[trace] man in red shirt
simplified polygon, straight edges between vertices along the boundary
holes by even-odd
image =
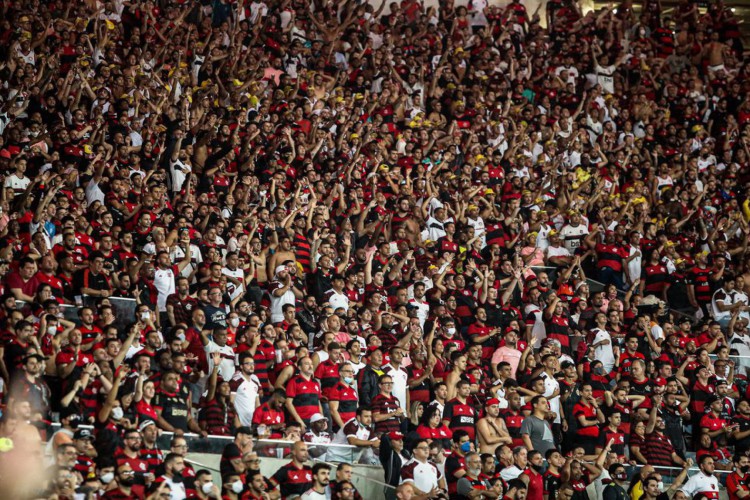
[[[253,414],[252,423],[257,429],[259,425],[265,425],[268,431],[262,435],[259,432],[259,438],[263,438],[278,439],[282,436],[281,432],[285,426],[285,420],[284,407],[286,403],[286,392],[282,389],[275,389],[271,395],[270,399],[257,408]]]
[[[750,486],[748,483],[748,472],[750,472],[750,458],[744,454],[735,454],[733,460],[734,470],[726,479],[727,494],[730,500],[746,499],[750,498]]]
[[[10,274],[6,280],[8,288],[17,300],[31,303],[35,301],[34,296],[40,283],[37,277],[35,276],[37,269],[36,263],[30,257],[24,257],[19,262],[18,271]]]
[[[146,461],[140,458],[140,450],[142,438],[139,432],[135,429],[130,429],[125,432],[123,440],[124,446],[116,451],[115,455],[118,465],[128,464],[134,472],[146,473],[148,468]]]
[[[721,415],[723,407],[723,399],[715,394],[708,397],[706,404],[709,410],[700,420],[700,430],[701,434],[708,434],[712,440],[715,440],[720,447],[726,445],[726,435],[734,430],[734,427],[728,425],[728,422]]]
[[[544,491],[544,485],[542,472],[544,459],[541,452],[537,450],[533,450],[528,453],[528,461],[530,465],[519,477],[527,486],[527,496],[528,500],[542,498]]]

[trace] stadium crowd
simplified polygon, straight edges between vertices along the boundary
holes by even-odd
[[[429,8],[417,0],[365,3],[348,0],[75,1],[3,0],[0,9],[0,332],[0,488],[7,498],[90,499],[362,499],[352,480],[352,463],[383,465],[388,499],[715,499],[724,486],[731,500],[750,496],[750,298],[750,126],[750,66],[743,54],[738,18],[719,0],[700,8],[687,0],[666,14],[658,0],[622,3],[587,12],[574,0],[547,0],[544,19],[517,0],[502,6],[474,0],[464,7],[447,0]],[[218,474],[186,462],[190,434],[229,436]],[[20,458],[47,450],[47,478],[22,491],[12,483],[25,473]],[[290,461],[266,478],[259,469],[274,438]],[[162,432],[172,433],[169,449],[156,445]]]

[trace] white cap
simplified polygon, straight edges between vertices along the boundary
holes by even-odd
[[[310,423],[313,424],[319,421],[324,420],[325,420],[325,418],[322,414],[318,413],[316,413],[312,415],[310,419]]]

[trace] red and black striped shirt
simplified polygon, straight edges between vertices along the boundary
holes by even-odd
[[[446,403],[443,413],[443,421],[448,421],[448,426],[454,433],[458,430],[464,430],[468,433],[471,440],[475,440],[476,434],[477,410],[470,404],[461,402],[458,398],[454,398]]]
[[[292,398],[294,406],[300,418],[304,420],[308,420],[316,413],[320,411],[319,407],[321,396],[321,389],[319,384],[314,380],[307,380],[301,375],[297,375],[290,380],[287,384],[286,393],[287,391],[287,397]]]

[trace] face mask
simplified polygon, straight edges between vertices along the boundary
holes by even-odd
[[[242,481],[238,480],[233,483],[232,482],[231,488],[234,493],[239,494],[243,491],[244,487]]]
[[[57,327],[53,326],[49,326],[47,329],[48,334],[53,335],[57,332]]]
[[[464,453],[469,453],[471,450],[471,443],[469,442],[465,442],[460,446],[460,450]]]
[[[184,342],[186,338],[186,335],[183,333],[179,333],[177,336],[177,337],[180,341]]]
[[[543,466],[539,465],[533,465],[532,463],[532,466],[537,472],[541,474],[542,473],[544,469]]]
[[[239,318],[231,318],[230,321],[230,326],[234,328],[237,328],[239,325]]]
[[[172,482],[176,484],[179,484],[183,482],[183,476],[181,470],[180,472],[174,471],[173,473],[173,477]]]
[[[213,483],[211,482],[207,482],[202,485],[201,488],[204,494],[208,494],[212,491],[213,485]]]
[[[150,316],[150,313],[148,312],[142,312],[140,315],[140,317],[142,321],[146,321],[149,320]]]
[[[664,485],[663,481],[659,481],[657,484],[659,491],[663,491],[664,487]]]
[[[353,383],[354,379],[353,377],[347,377],[349,376],[345,377],[344,378],[344,382],[347,384],[351,385]]]
[[[627,480],[627,474],[625,473],[621,473],[619,474],[615,474],[613,475],[613,479],[624,481]]]
[[[740,467],[740,472],[744,473],[742,474],[747,474],[750,470],[750,465],[746,466],[744,466]]]
[[[104,484],[109,484],[114,478],[114,474],[113,472],[109,472],[104,474],[100,477],[101,482]]]
[[[446,334],[451,335],[455,334],[456,330],[455,328],[447,328]]]
[[[111,415],[114,420],[119,420],[123,418],[124,412],[122,408],[120,407],[116,407],[112,409]]]

